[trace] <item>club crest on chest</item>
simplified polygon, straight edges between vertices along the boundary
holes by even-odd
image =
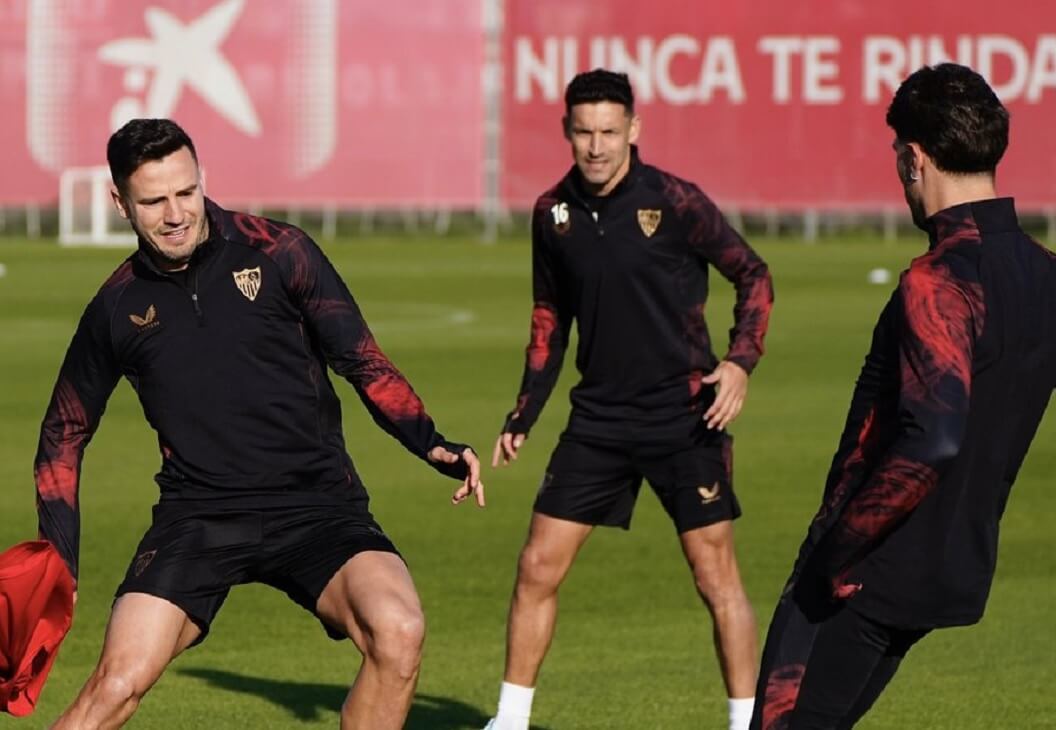
[[[662,216],[662,211],[658,209],[638,209],[637,214],[637,219],[640,227],[646,237],[652,237],[657,230],[660,224]]]
[[[257,296],[260,290],[262,283],[262,278],[261,269],[259,266],[251,269],[246,269],[232,273],[236,285],[241,293],[252,302]]]

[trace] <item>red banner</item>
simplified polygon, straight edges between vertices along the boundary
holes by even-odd
[[[1022,209],[1056,205],[1056,137],[1050,130],[1056,114],[1056,5],[1010,0],[997,7],[981,0],[786,2],[701,3],[695,0],[507,0],[504,52],[503,194],[510,204],[524,208],[568,169],[572,157],[560,133],[564,86],[576,72],[600,66],[629,72],[642,120],[642,159],[696,182],[721,204],[745,209],[878,208],[903,205],[891,148],[893,134],[883,122],[887,106],[901,79],[922,65],[952,60],[972,66],[989,79],[1012,113],[1011,144],[998,174],[999,193],[1016,196]]]
[[[55,202],[59,173],[65,168],[105,164],[105,144],[111,132],[130,117],[173,117],[191,133],[206,171],[208,193],[223,202],[316,206],[332,203],[342,205],[478,207],[481,196],[483,38],[480,0],[387,0],[381,3],[332,0],[274,0],[266,3],[243,0],[0,0],[0,132],[4,139],[0,203]]]

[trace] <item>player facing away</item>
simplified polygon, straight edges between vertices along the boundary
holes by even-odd
[[[174,657],[204,639],[231,586],[255,581],[276,587],[317,617],[331,638],[351,638],[364,658],[341,712],[342,729],[402,728],[417,678],[424,627],[420,603],[405,563],[368,510],[368,496],[345,449],[339,402],[326,367],[349,380],[378,425],[443,474],[464,480],[452,498],[457,504],[474,492],[480,507],[485,503],[474,451],[441,437],[409,384],[378,347],[348,289],[321,250],[304,232],[285,224],[223,209],[205,197],[194,144],[181,128],[170,120],[138,119],[113,134],[107,148],[114,204],[138,235],[139,249],[118,267],[87,306],[67,352],[42,427],[35,468],[41,536],[55,544],[76,577],[79,540],[78,486],[82,454],[121,375],[129,379],[158,438],[161,453],[160,496],[152,521],[117,591],[99,663],[71,707],[54,726],[82,730],[122,726]]]
[[[897,173],[915,223],[929,234],[928,250],[912,262],[880,316],[853,394],[847,420],[825,487],[823,499],[775,612],[764,650],[753,728],[764,730],[851,728],[881,693],[909,648],[933,628],[973,624],[981,618],[995,569],[998,526],[1010,489],[1056,383],[1056,259],[1020,229],[1012,199],[995,197],[995,170],[1008,142],[1008,113],[982,77],[964,66],[944,64],[915,71],[897,90],[886,117],[893,131]]]
[[[749,374],[760,359],[773,296],[768,268],[697,186],[640,161],[636,145],[640,126],[627,76],[600,69],[575,76],[566,89],[565,131],[575,164],[558,184],[538,198],[532,217],[534,307],[525,370],[515,409],[508,416],[494,450],[494,467],[516,458],[558,378],[573,321],[578,322],[579,342],[576,363],[582,377],[571,393],[572,410],[536,499],[527,540],[522,550],[508,620],[506,665],[497,714],[488,726],[496,730],[527,729],[536,679],[555,628],[558,589],[586,538],[597,525],[627,527],[642,480],[647,479],[673,522],[700,594],[713,619],[715,641],[730,703],[731,728],[747,728],[756,678],[756,623],[740,579],[734,548],[732,520],[741,514],[732,486],[732,439],[724,429],[742,410]],[[714,354],[704,316],[709,267],[713,267],[736,286],[735,321],[726,358],[720,362]]]

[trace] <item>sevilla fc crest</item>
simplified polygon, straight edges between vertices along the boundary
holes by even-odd
[[[141,576],[142,574],[150,564],[156,555],[157,550],[152,550],[138,555],[134,563],[133,570],[134,575],[137,577]]]
[[[646,237],[651,237],[657,230],[661,220],[662,211],[653,209],[639,209],[637,212],[637,218],[640,226]]]
[[[254,301],[262,285],[262,280],[261,269],[259,266],[252,269],[246,269],[236,272],[232,272],[235,282],[240,292],[250,301]]]

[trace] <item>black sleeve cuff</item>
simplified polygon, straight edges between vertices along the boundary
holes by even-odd
[[[429,461],[430,465],[440,473],[446,476],[459,480],[463,480],[468,476],[469,472],[468,466],[465,461],[461,456],[466,449],[476,453],[469,445],[461,443],[453,442],[441,439],[433,447],[439,446],[452,453],[458,454],[460,458],[455,463],[437,462]]]
[[[522,418],[516,418],[512,412],[506,418],[501,433],[509,433],[517,435],[527,435],[532,425]]]

